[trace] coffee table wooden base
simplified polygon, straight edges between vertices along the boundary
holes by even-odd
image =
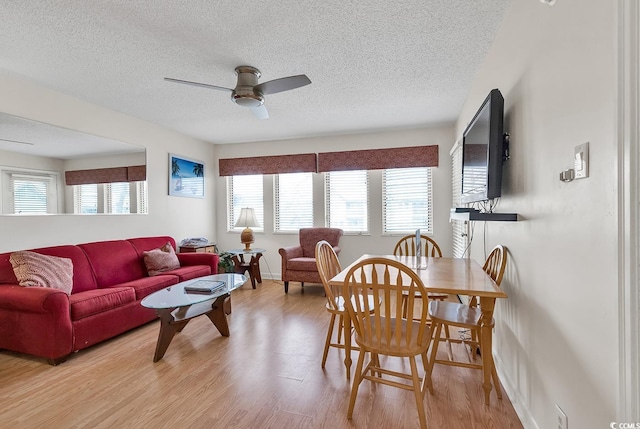
[[[181,332],[191,319],[202,315],[206,315],[216,327],[222,336],[229,336],[230,334],[225,309],[229,304],[224,305],[230,299],[230,295],[226,294],[216,298],[214,302],[207,301],[189,306],[164,309],[155,309],[161,321],[160,330],[153,361],[156,362],[162,358],[176,333]]]

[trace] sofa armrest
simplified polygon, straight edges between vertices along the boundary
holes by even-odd
[[[73,351],[74,343],[73,325],[71,321],[69,296],[65,293],[55,289],[35,287],[24,287],[17,285],[0,284],[0,348],[47,358],[53,365]]]
[[[279,252],[282,257],[283,261],[285,261],[293,258],[302,257],[303,255],[303,250],[301,246],[291,246],[289,247],[281,248],[280,247]]]
[[[219,255],[212,253],[176,253],[181,266],[207,265],[211,267],[211,274],[217,274],[218,272]]]
[[[334,246],[333,249],[337,256],[340,253],[341,249],[339,246]]]
[[[68,295],[60,290],[41,287],[24,287],[17,285],[0,285],[0,310],[22,311],[34,313],[60,313],[70,319],[70,307]]]

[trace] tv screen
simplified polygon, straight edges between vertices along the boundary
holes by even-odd
[[[504,133],[503,128],[504,100],[498,89],[493,89],[486,98],[466,129],[463,135],[462,195],[460,200],[464,203],[469,203],[489,200],[501,196],[501,189]]]

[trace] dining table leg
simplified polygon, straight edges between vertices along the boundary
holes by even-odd
[[[482,363],[483,371],[483,388],[485,395],[485,404],[490,405],[490,395],[492,387],[492,370],[493,366],[492,345],[493,315],[495,304],[495,298],[481,297],[480,299],[481,317],[480,326]]]
[[[351,356],[351,333],[352,329],[351,324],[351,319],[348,313],[349,312],[345,312],[344,317],[344,335],[343,335],[345,343],[344,350],[345,348],[345,359],[344,361],[346,369],[346,373],[347,379],[350,379],[350,368],[352,363]]]

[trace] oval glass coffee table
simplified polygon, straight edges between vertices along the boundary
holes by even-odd
[[[182,282],[152,293],[141,301],[142,306],[155,310],[161,321],[160,330],[153,361],[156,362],[163,357],[175,334],[183,329],[191,319],[205,314],[216,327],[222,336],[229,336],[229,329],[224,309],[225,303],[230,297],[230,292],[242,286],[247,280],[246,276],[238,274],[215,274]],[[191,292],[187,289],[194,286],[205,287],[211,286],[213,290],[209,293]]]

